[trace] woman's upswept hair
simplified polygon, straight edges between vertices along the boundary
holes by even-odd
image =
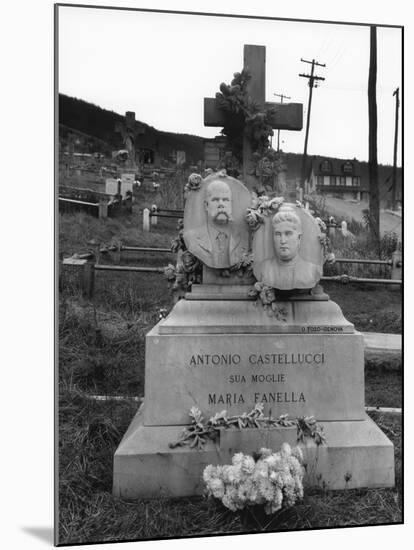
[[[284,222],[288,222],[294,225],[295,229],[300,233],[302,232],[302,226],[300,218],[296,214],[293,210],[283,210],[276,213],[273,218],[272,223],[273,227],[279,223]]]

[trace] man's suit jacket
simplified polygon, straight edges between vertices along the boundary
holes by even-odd
[[[213,253],[213,244],[209,234],[207,224],[193,229],[184,234],[184,239],[186,243],[188,250],[209,267],[214,268],[228,268],[237,263],[240,259],[243,253],[247,252],[248,243],[246,238],[244,243],[242,236],[238,233],[234,234],[230,231],[229,240],[229,263],[225,265],[217,265]]]

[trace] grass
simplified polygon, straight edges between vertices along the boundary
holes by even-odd
[[[392,288],[388,285],[354,284],[342,285],[328,281],[323,283],[323,288],[333,301],[337,303],[341,308],[345,317],[352,322],[357,330],[365,332],[401,333],[402,329],[401,306],[401,292],[400,287]]]
[[[176,499],[161,499],[130,501],[111,497],[113,454],[136,409],[136,404],[125,402],[92,402],[80,393],[63,391],[60,400],[61,451],[60,474],[60,544],[78,544],[84,542],[96,542],[196,536],[200,535],[249,532],[256,529],[250,524],[246,526],[239,515],[231,513],[220,504],[200,497]],[[392,489],[365,489],[342,491],[307,490],[303,501],[292,509],[279,512],[264,531],[296,530],[332,526],[333,527],[401,522],[402,496],[401,473],[401,427],[399,419],[374,413],[373,418],[395,445],[396,469],[396,486]]]
[[[111,497],[113,455],[138,406],[134,400],[96,401],[89,398],[91,394],[105,395],[144,396],[145,334],[159,320],[159,309],[172,307],[172,299],[163,275],[135,274],[114,274],[99,272],[93,300],[84,300],[66,278],[61,292],[59,308],[59,457],[59,544],[180,537],[213,534],[246,532],[246,527],[240,517],[212,501],[200,498],[142,500],[131,502]],[[272,531],[401,522],[402,513],[401,432],[401,418],[374,413],[373,418],[395,445],[396,484],[394,489],[338,491],[307,490],[303,501],[292,509],[278,513],[265,530]],[[176,220],[160,217],[156,230],[148,234],[141,231],[142,225],[137,205],[132,215],[121,219],[98,220],[82,214],[61,216],[60,249],[66,255],[89,249],[88,241],[93,238],[103,244],[118,239],[127,244],[166,247],[175,234]],[[399,290],[371,285],[337,285],[329,283],[323,287],[360,331],[401,332],[401,298]],[[386,358],[367,361],[365,371],[366,406],[401,407],[401,366]],[[168,263],[170,257],[166,256],[159,264]]]

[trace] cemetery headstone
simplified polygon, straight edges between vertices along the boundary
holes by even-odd
[[[105,182],[105,193],[109,195],[115,196],[117,194],[118,190],[118,184],[117,179],[113,178],[107,178]]]
[[[143,135],[145,132],[145,127],[136,121],[134,112],[127,111],[125,114],[125,122],[116,122],[115,131],[121,134],[124,145],[128,153],[128,157],[125,165],[134,169],[136,165],[136,142],[139,135]]]
[[[177,151],[176,152],[176,162],[177,166],[182,166],[186,161],[186,155],[185,151],[181,151],[179,150]]]
[[[252,198],[249,209],[243,184],[238,182],[239,188],[225,173],[213,173],[204,178],[190,176],[184,215],[184,249],[179,252],[189,272],[200,261],[203,265],[202,283],[193,283],[190,290],[146,336],[145,381],[145,398],[114,456],[114,495],[126,498],[197,495],[203,493],[202,472],[207,464],[229,464],[235,452],[253,453],[263,447],[278,449],[284,441],[296,445],[297,431],[286,419],[314,418],[326,436],[324,444],[308,436],[300,441],[306,465],[305,484],[330,489],[348,489],[362,487],[388,487],[394,484],[394,446],[364,411],[364,359],[363,338],[319,286],[323,256],[321,234],[310,213],[281,199]],[[253,236],[253,269],[257,280],[254,286],[242,279],[225,284],[230,272],[241,275],[245,257],[242,253],[232,255],[227,247],[222,247],[218,237],[215,252],[211,243],[211,221],[228,228],[230,216],[236,225],[236,232]],[[198,423],[210,419],[210,427],[224,417],[234,419],[238,427],[222,427],[215,431],[215,439],[193,440],[193,445],[178,445],[185,427],[191,423],[190,412]],[[275,423],[244,428],[247,413],[258,406],[265,417],[281,420]],[[210,204],[214,197],[228,206],[220,209]],[[229,230],[227,244],[232,240]]]
[[[278,448],[284,440],[295,444],[296,431],[282,427],[221,430],[216,441],[207,441],[201,450],[187,446],[174,448],[170,445],[179,440],[184,426],[189,423],[189,410],[197,406],[206,420],[226,410],[229,417],[243,416],[260,403],[266,416],[297,418],[314,417],[323,429],[327,441],[319,446],[311,439],[301,442],[307,466],[306,483],[332,489],[390,486],[394,483],[393,445],[366,414],[364,407],[364,352],[363,337],[344,317],[339,307],[317,288],[320,274],[312,268],[309,276],[308,261],[320,268],[322,259],[317,230],[307,218],[311,214],[302,209],[302,231],[313,233],[300,244],[301,261],[295,264],[295,275],[286,279],[272,261],[269,270],[275,269],[270,280],[258,280],[263,306],[235,291],[235,285],[220,285],[221,268],[204,266],[216,275],[193,288],[146,336],[145,401],[119,446],[114,459],[114,494],[126,498],[193,495],[203,493],[202,472],[207,464],[228,464],[235,452],[253,452],[264,446]],[[289,251],[283,243],[283,236],[268,234],[272,227],[281,232],[281,224],[288,234],[295,219],[273,224],[274,215],[270,214],[262,236],[254,237],[253,248],[255,264],[266,257],[273,238],[273,255],[288,260]],[[189,218],[196,201],[187,198],[185,220]],[[210,182],[219,176],[209,175]],[[284,205],[289,214],[292,207]],[[305,285],[296,284],[304,279]]]
[[[146,232],[150,231],[150,211],[148,208],[144,208],[143,211],[143,231],[147,231]]]
[[[135,181],[135,173],[124,173],[122,174],[121,175],[121,194],[123,199],[125,199],[128,195],[132,195]]]
[[[123,200],[127,197],[127,193],[132,193],[134,184],[135,178],[134,174],[122,174],[120,179],[110,178],[105,179],[105,193],[111,195],[115,196],[120,192],[121,196]]]

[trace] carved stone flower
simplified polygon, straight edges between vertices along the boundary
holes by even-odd
[[[184,270],[183,265],[178,265],[176,269],[176,275],[175,282],[173,288],[176,289],[186,289],[187,287],[187,276]]]
[[[315,219],[318,224],[321,231],[324,232],[326,231],[327,227],[326,225],[320,217],[316,217]]]
[[[185,187],[186,189],[191,191],[195,191],[199,190],[200,187],[202,182],[202,178],[200,174],[194,173],[189,176],[188,181]]]
[[[184,222],[182,218],[178,219],[177,226],[177,230],[179,231],[183,230],[184,226]]]
[[[269,208],[274,211],[278,210],[283,203],[284,202],[284,198],[282,197],[275,197],[269,201]]]
[[[276,300],[276,298],[275,289],[270,287],[265,287],[261,290],[260,294],[260,298],[264,306],[265,305],[269,305]]]
[[[191,272],[195,271],[199,265],[199,261],[192,253],[187,250],[187,251],[183,252],[181,259],[183,265],[184,271],[188,273]]]
[[[250,207],[247,211],[246,216],[245,218],[247,223],[252,229],[252,230],[256,230],[264,220],[262,215],[256,210],[250,209]]]
[[[164,274],[166,278],[168,281],[172,281],[175,280],[176,274],[176,270],[173,264],[167,264],[169,265],[164,268]]]

